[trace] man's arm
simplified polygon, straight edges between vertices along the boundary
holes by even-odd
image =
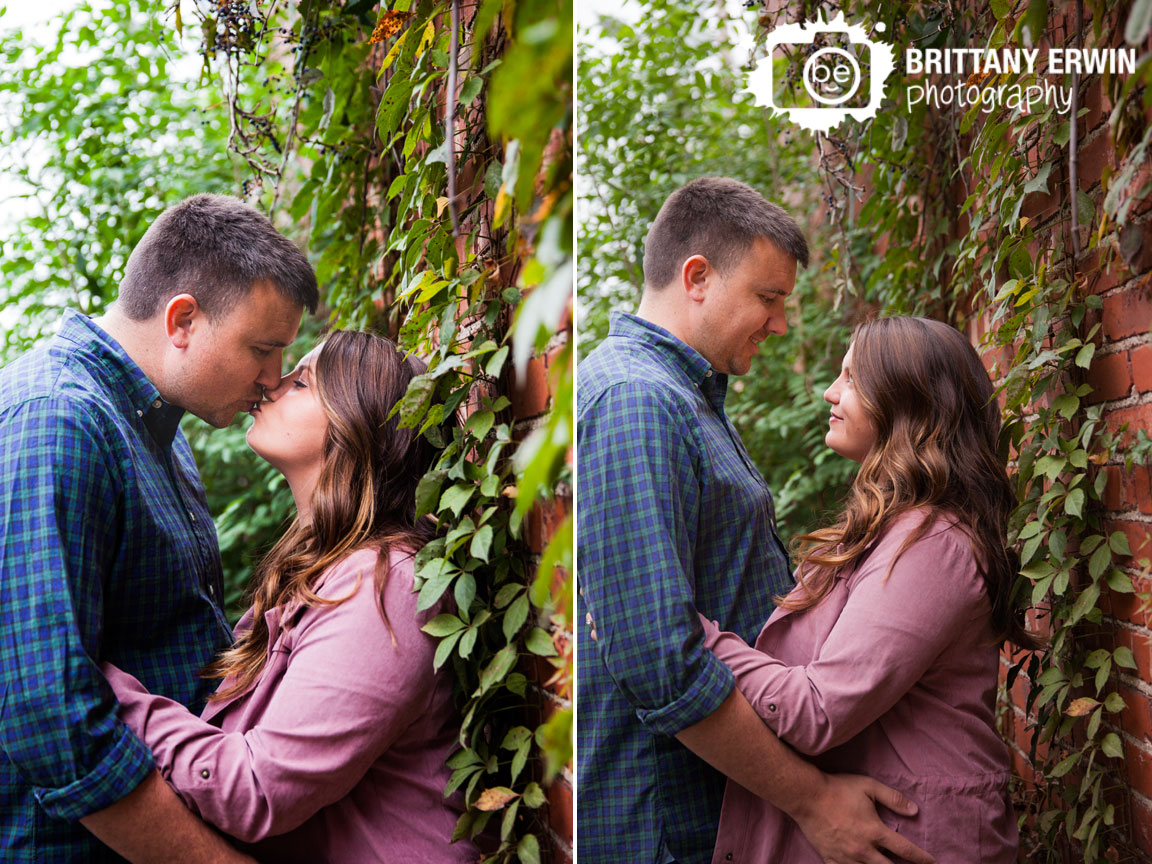
[[[888,864],[889,859],[878,850],[884,848],[915,864],[934,864],[934,858],[885,825],[878,817],[873,801],[905,816],[915,815],[917,808],[902,794],[867,777],[855,775],[827,775],[789,749],[764,724],[743,695],[735,689],[717,711],[675,735],[679,741],[722,773],[791,816],[824,860],[841,864]]]
[[[134,864],[253,864],[256,860],[235,849],[221,836],[189,811],[157,772],[153,771],[135,790],[109,807],[81,818],[80,822],[106,845]]]

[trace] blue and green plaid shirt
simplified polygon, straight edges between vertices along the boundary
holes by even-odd
[[[121,861],[75,820],[121,800],[153,770],[152,752],[116,717],[117,702],[97,666],[105,659],[134,674],[150,689],[198,710],[215,684],[196,675],[205,663],[230,643],[230,632],[219,603],[223,591],[217,538],[191,451],[178,425],[183,411],[163,401],[154,385],[113,339],[88,319],[70,311],[56,337],[0,370],[0,857],[6,864]]]
[[[609,336],[578,367],[578,542],[579,622],[591,611],[599,640],[580,634],[578,672],[578,843],[581,864],[659,864],[669,853],[684,864],[707,864],[712,858],[725,778],[677,742],[673,735],[714,713],[735,686],[731,671],[704,648],[697,610],[752,642],[773,609],[772,597],[791,588],[788,556],[776,533],[772,495],[724,412],[727,381],[700,354],[664,330],[635,316],[614,312]]]

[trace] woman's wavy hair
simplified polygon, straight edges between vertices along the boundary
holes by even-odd
[[[324,570],[359,548],[379,549],[374,578],[381,614],[388,624],[382,598],[391,549],[401,549],[413,555],[436,534],[432,520],[416,520],[416,487],[422,477],[431,468],[437,455],[434,447],[414,429],[399,427],[397,418],[390,415],[394,405],[403,397],[412,378],[426,370],[425,364],[413,357],[405,358],[392,341],[367,332],[333,331],[322,344],[314,363],[312,381],[329,422],[324,444],[322,469],[311,500],[311,521],[304,525],[297,516],[284,535],[265,556],[256,570],[251,591],[253,627],[205,670],[206,677],[235,677],[234,683],[211,698],[220,700],[244,691],[257,679],[265,664],[269,634],[263,613],[279,605],[335,605],[348,598],[333,600],[318,597],[313,588]]]
[[[955,518],[967,531],[991,601],[993,626],[998,640],[1008,639],[1025,648],[1037,645],[1027,632],[1012,600],[1019,562],[1006,543],[1007,520],[1017,501],[1004,459],[998,453],[1000,414],[992,383],[975,349],[961,333],[946,324],[925,318],[890,317],[859,324],[852,337],[852,374],[856,395],[875,428],[876,442],[861,464],[844,509],[834,525],[795,538],[800,595],[777,600],[785,608],[804,609],[819,603],[832,587],[834,572],[862,560],[868,547],[898,516],[915,508]],[[935,519],[927,518],[906,539],[892,562],[926,533]]]

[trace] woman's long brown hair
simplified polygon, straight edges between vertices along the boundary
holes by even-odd
[[[297,603],[309,606],[332,605],[343,601],[320,598],[313,589],[324,570],[361,547],[380,550],[374,577],[382,615],[388,623],[382,599],[390,549],[401,548],[413,554],[435,535],[431,520],[415,520],[416,486],[436,458],[433,446],[413,429],[399,428],[397,418],[388,416],[413,377],[423,372],[426,367],[416,358],[405,358],[391,341],[366,332],[335,331],[328,336],[315,358],[312,381],[329,420],[320,475],[312,496],[310,524],[302,524],[298,517],[263,559],[255,572],[251,594],[253,627],[204,671],[207,677],[235,677],[234,683],[211,698],[224,699],[248,689],[261,673],[266,660],[269,634],[263,613],[278,606]]]
[[[832,587],[834,571],[854,565],[897,517],[917,507],[931,514],[906,539],[893,561],[926,533],[939,513],[953,518],[966,529],[991,601],[993,626],[998,639],[1008,639],[1023,647],[1036,647],[1015,609],[1012,596],[1018,561],[1006,543],[1007,522],[1017,501],[1004,458],[998,454],[1000,415],[991,381],[974,348],[963,335],[948,325],[924,318],[894,317],[873,320],[857,327],[852,340],[852,374],[856,394],[875,427],[876,443],[861,465],[842,513],[833,526],[796,537],[794,544],[799,561],[797,572],[802,590],[779,601],[785,608],[804,609],[819,603]]]

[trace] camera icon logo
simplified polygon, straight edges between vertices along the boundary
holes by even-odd
[[[888,43],[871,41],[863,27],[846,23],[842,12],[830,21],[820,20],[782,26],[769,33],[765,43],[766,55],[748,75],[746,89],[755,95],[756,104],[772,108],[775,112],[787,115],[792,122],[811,131],[829,131],[849,116],[861,121],[875,117],[882,101],[885,82],[895,67],[895,51]],[[884,25],[879,22],[874,29],[883,33]]]

